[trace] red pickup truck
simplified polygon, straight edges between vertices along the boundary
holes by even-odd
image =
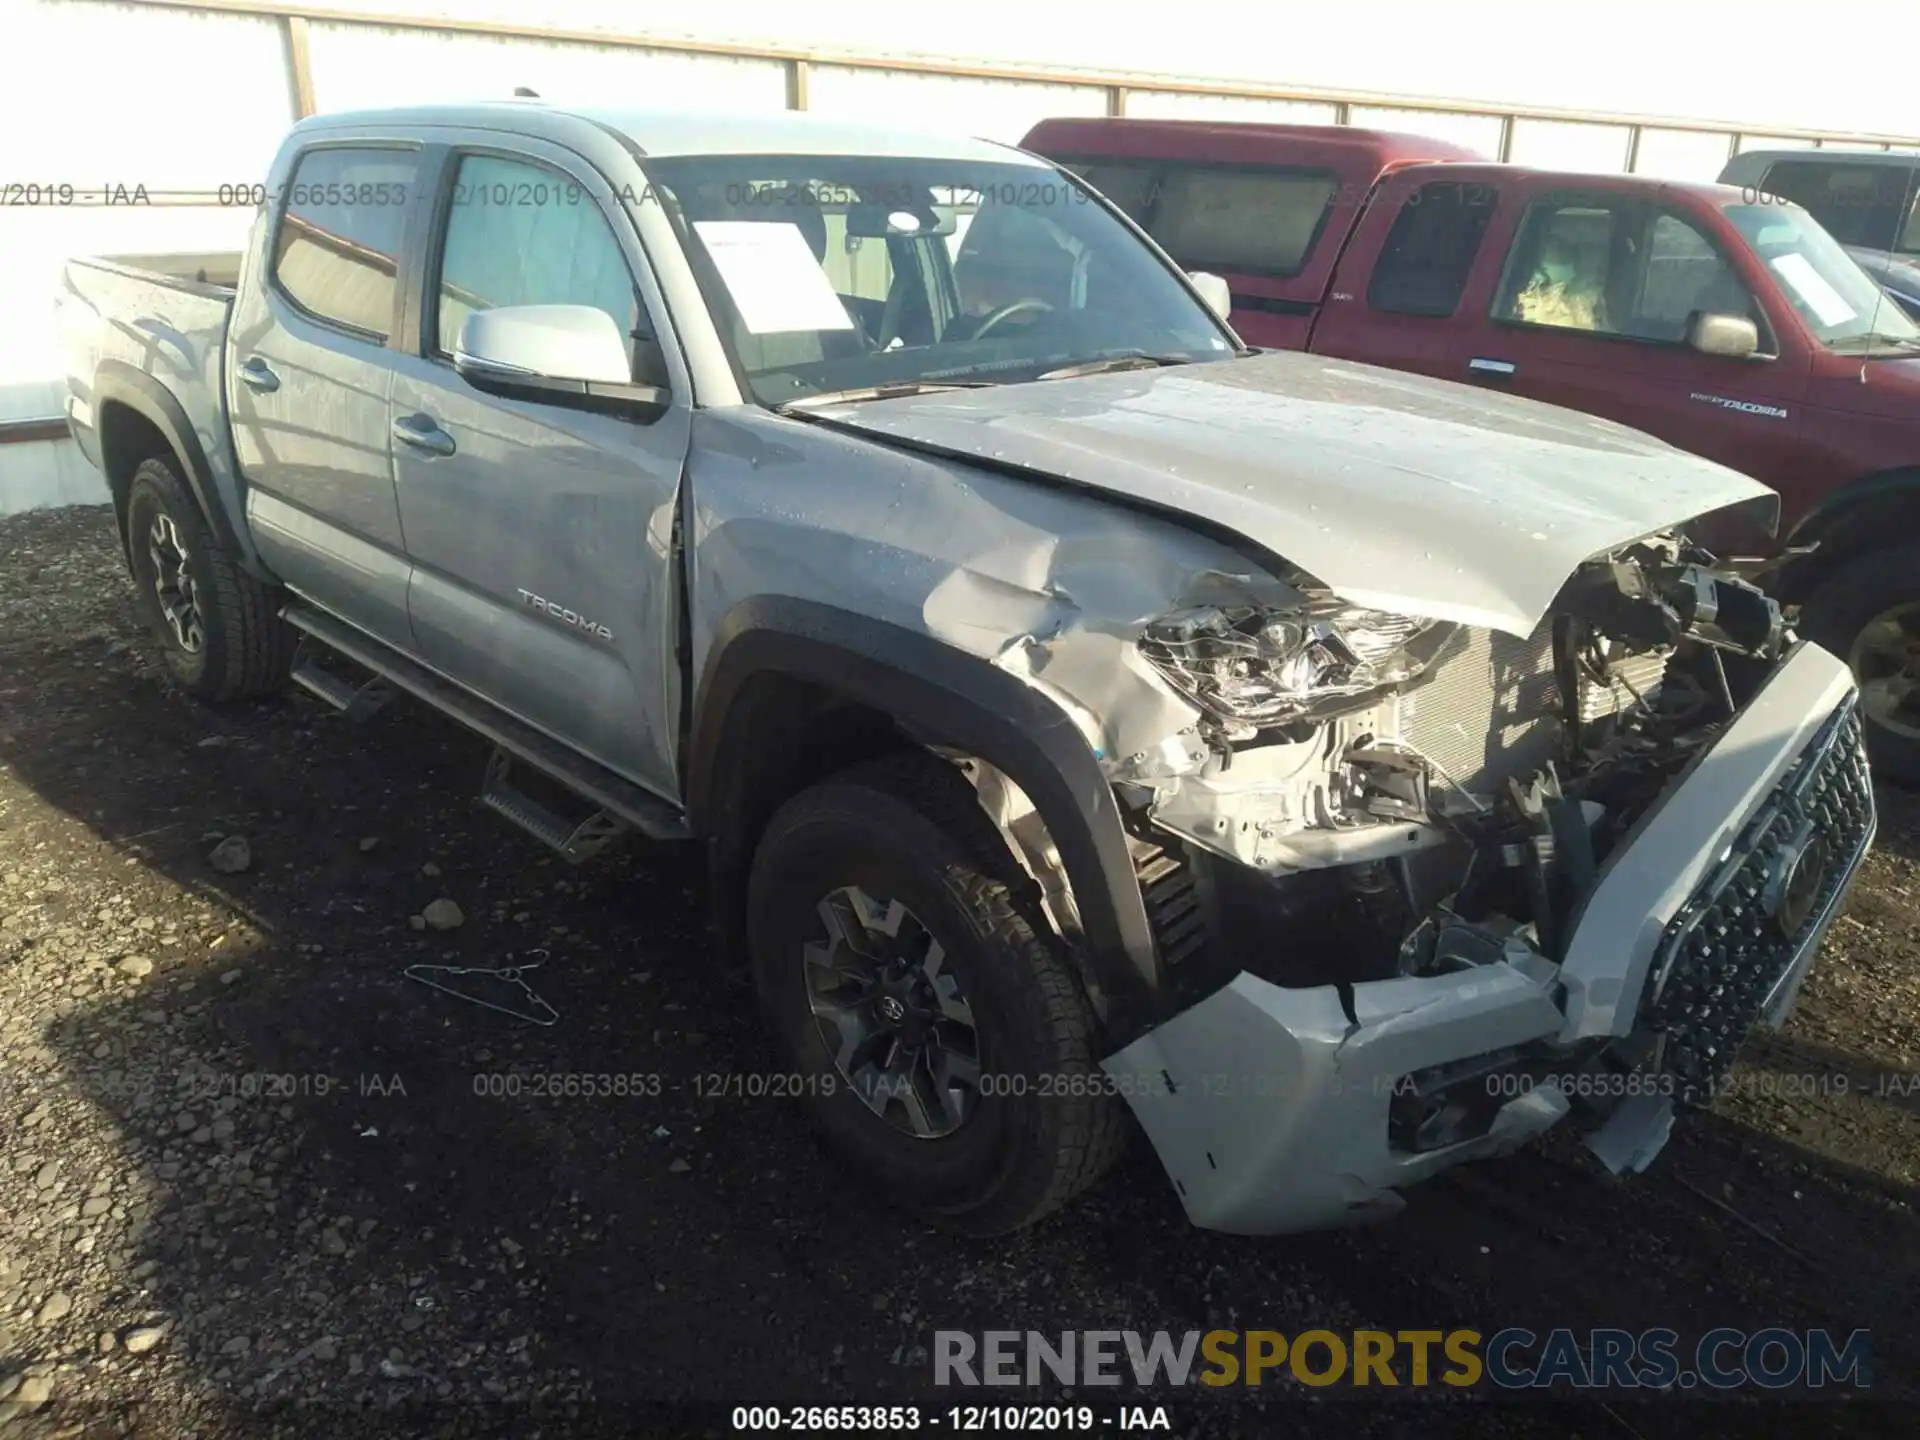
[[[1465,149],[1425,138],[1351,128],[1113,119],[1048,119],[1022,144],[1072,169],[1144,228],[1180,265],[1226,279],[1236,328],[1254,346],[1301,349],[1498,388],[1615,419],[1757,478],[1782,494],[1779,594],[1801,605],[1801,631],[1849,659],[1861,684],[1876,766],[1903,781],[1920,781],[1920,328],[1804,209],[1754,188],[1666,182],[1643,176],[1569,174],[1494,163]]]

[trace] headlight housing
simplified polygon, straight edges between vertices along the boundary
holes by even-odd
[[[1205,606],[1180,610],[1147,625],[1136,643],[1141,654],[1175,689],[1205,713],[1228,725],[1261,727],[1328,717],[1365,706],[1378,693],[1419,676],[1456,628],[1445,623],[1352,606],[1328,598],[1289,611]]]

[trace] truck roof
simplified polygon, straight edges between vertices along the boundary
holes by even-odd
[[[1074,117],[1043,120],[1029,132],[1022,144],[1043,153],[1245,163],[1324,164],[1346,171],[1367,166],[1376,172],[1388,165],[1409,161],[1486,161],[1492,158],[1464,146],[1422,135],[1357,127],[1217,121]]]
[[[1856,149],[1822,146],[1816,149],[1800,148],[1747,150],[1730,159],[1723,173],[1743,172],[1785,160],[1819,163],[1837,162],[1854,165],[1912,168],[1920,165],[1920,154],[1900,151],[1891,152],[1874,149]]]
[[[615,132],[644,156],[790,154],[903,157],[1041,165],[1045,162],[999,142],[903,128],[899,125],[841,120],[803,112],[710,112],[560,107],[534,98],[449,105],[413,106],[334,112],[298,122],[296,133],[350,127],[453,126],[492,129],[564,142],[583,127]]]
[[[1696,181],[1614,171],[1582,171],[1489,161],[1447,162],[1440,168],[1448,178],[1462,177],[1470,180],[1483,174],[1501,181],[1521,181],[1542,180],[1557,188],[1577,191],[1587,188],[1617,190],[1625,188],[1653,188],[1696,195],[1713,205],[1738,202],[1747,196],[1739,185],[1722,181]],[[1415,166],[1399,173],[1420,177],[1424,167]]]

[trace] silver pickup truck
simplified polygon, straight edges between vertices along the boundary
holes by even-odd
[[[632,831],[705,848],[720,966],[752,975],[782,1074],[865,1184],[934,1219],[980,1234],[1026,1225],[1094,1182],[1137,1117],[1197,1225],[1268,1234],[1390,1216],[1407,1184],[1568,1123],[1616,1173],[1645,1167],[1679,1114],[1710,1101],[1751,1026],[1783,1020],[1873,835],[1876,816],[1847,667],[1793,631],[1747,568],[1690,537],[1773,523],[1774,496],[1750,480],[1608,422],[1401,373],[1243,347],[1216,279],[1183,274],[1112,205],[1048,162],[1006,147],[806,119],[582,113],[520,102],[328,116],[300,123],[279,151],[244,255],[71,262],[62,297],[74,435],[110,480],[132,575],[178,685],[212,703],[296,683],[358,720],[405,691],[492,740],[482,800],[574,861]]]

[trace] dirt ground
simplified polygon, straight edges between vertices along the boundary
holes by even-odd
[[[715,1078],[768,1068],[747,999],[711,970],[698,868],[686,856],[631,850],[575,870],[479,807],[480,744],[406,703],[353,727],[299,695],[236,712],[209,712],[169,688],[139,631],[105,511],[75,508],[0,522],[0,1434],[729,1433],[726,1406],[780,1402],[902,1404],[932,1399],[929,1349],[935,1329],[1477,1328],[1866,1329],[1873,1335],[1873,1389],[1798,1399],[1611,1396],[1570,1409],[1490,1392],[1312,1390],[1290,1382],[1156,1395],[1180,1434],[1720,1434],[1743,1430],[1911,1433],[1920,1383],[1920,1232],[1912,1206],[1920,1163],[1920,801],[1883,790],[1880,842],[1784,1036],[1752,1047],[1720,1108],[1683,1126],[1650,1174],[1614,1182],[1573,1144],[1556,1142],[1416,1188],[1403,1218],[1373,1230],[1270,1241],[1192,1230],[1143,1140],[1090,1199],[1024,1236],[984,1247],[937,1234],[878,1205],[822,1157],[788,1101],[716,1092]],[[415,962],[495,965],[518,958],[559,1018],[544,1028],[436,993],[401,974]],[[484,1093],[539,1072],[636,1077],[623,1097]],[[247,868],[223,874],[211,857],[227,836],[246,839]],[[464,913],[455,929],[416,928],[442,898]]]

